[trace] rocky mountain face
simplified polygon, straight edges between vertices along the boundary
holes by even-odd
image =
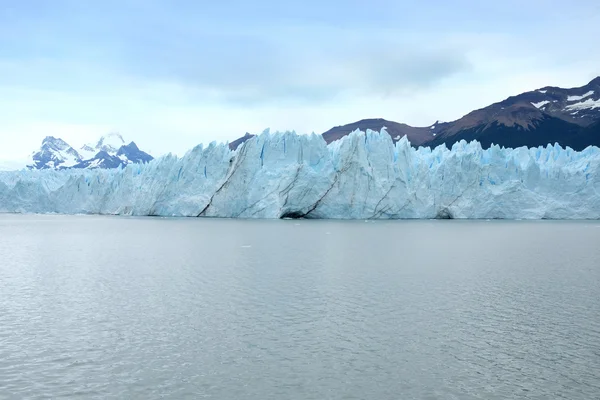
[[[45,138],[42,142],[40,149],[32,154],[31,161],[27,166],[30,169],[36,169],[95,168],[115,168],[133,163],[145,163],[150,161],[154,158],[147,153],[139,149],[133,141],[126,145],[121,135],[116,133],[112,133],[102,137],[94,144],[87,144],[76,150],[62,139],[50,136]]]
[[[384,127],[395,143],[405,135],[414,147],[425,146],[434,147],[443,144],[449,147],[461,140],[471,141],[478,140],[484,148],[488,148],[493,144],[512,148],[524,146],[534,147],[557,143],[579,150],[591,145],[600,146],[600,76],[582,87],[566,89],[550,86],[513,96],[484,108],[473,111],[459,119],[451,122],[438,122],[426,127],[415,127],[383,119],[365,119],[345,125],[334,127],[322,134],[327,144],[337,140],[355,130],[380,130]],[[230,148],[234,149],[254,135],[248,134],[230,143]]]
[[[513,148],[524,146],[534,147],[557,143],[564,147],[568,146],[576,150],[581,150],[591,145],[600,146],[600,76],[583,86],[568,89],[549,86],[520,94],[471,112],[459,119],[451,122],[437,122],[430,126],[416,127],[383,119],[366,119],[333,128],[321,134],[325,141],[330,144],[356,130],[380,130],[384,127],[395,143],[406,135],[412,145],[434,147],[444,144],[448,147],[461,140],[480,142],[483,148],[488,148],[493,144]],[[32,154],[28,169],[93,168],[115,168],[132,163],[146,163],[154,158],[140,149],[133,141],[127,144],[120,134],[112,133],[102,137],[95,143],[86,145],[77,150],[61,139],[49,136],[44,139],[39,150]],[[247,133],[242,137],[229,143],[229,148],[233,150],[256,135]]]
[[[400,140],[403,136],[407,136],[411,143],[415,145],[420,145],[430,140],[432,136],[432,132],[431,127],[424,128],[418,127],[413,127],[406,124],[399,123],[382,119],[366,119],[349,124],[335,127],[322,134],[323,137],[328,144],[344,136],[357,129],[364,131],[368,129],[379,131],[384,127],[394,141]]]
[[[493,144],[512,148],[521,146],[536,147],[542,145],[558,143],[562,146],[569,146],[578,151],[590,145],[600,145],[600,76],[582,87],[567,89],[555,87],[547,87],[513,96],[484,108],[470,113],[456,121],[440,125],[431,131],[437,135],[426,143],[431,146],[442,144],[449,146],[460,140],[478,140],[486,148]]]
[[[65,168],[72,167],[81,161],[81,157],[77,151],[62,139],[49,136],[43,139],[40,149],[32,154],[31,159],[31,163],[27,166],[31,169],[53,169],[61,167]]]

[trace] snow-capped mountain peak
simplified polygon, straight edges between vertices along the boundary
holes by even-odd
[[[39,150],[31,154],[31,160],[28,164],[28,168],[41,169],[48,169],[68,167],[72,167],[81,161],[81,157],[77,151],[62,139],[51,136],[48,136],[43,139],[42,144]]]
[[[80,148],[79,152],[81,156],[82,160],[88,160],[94,158],[101,150],[111,155],[115,155],[124,144],[125,146],[125,141],[121,134],[114,132],[106,135],[102,136],[94,143],[90,143],[86,144]]]
[[[393,141],[397,141],[406,136],[412,145],[433,148],[440,145],[450,146],[461,140],[471,141],[478,140],[485,149],[493,144],[514,148],[523,146],[534,147],[551,143],[557,143],[580,151],[591,145],[600,146],[600,76],[580,87],[566,88],[548,86],[520,94],[471,112],[456,120],[447,122],[437,121],[430,126],[417,127],[382,119],[365,119],[341,126],[336,126],[321,134],[327,143],[334,142],[356,130],[380,130],[384,124]],[[234,150],[239,143],[248,140],[248,136],[233,141],[230,147]]]
[[[101,137],[95,146],[96,151],[105,151],[110,154],[115,153],[125,144],[125,140],[123,138],[121,134],[114,132]]]
[[[127,145],[123,145],[119,150],[116,155],[120,159],[129,163],[145,163],[151,161],[153,157],[139,149],[135,142],[131,142]]]
[[[95,144],[87,144],[83,146],[77,151],[62,139],[49,136],[43,140],[41,149],[31,155],[31,162],[28,163],[28,168],[33,169],[52,169],[75,168],[84,168],[88,169],[97,168],[115,168],[133,163],[145,163],[151,161],[153,157],[139,149],[133,141],[126,146],[122,136],[118,133],[111,133],[101,137]]]
[[[600,119],[600,78],[596,78],[586,85],[576,88],[566,89],[555,87],[546,87],[533,92],[527,92],[513,98],[515,99],[524,98],[530,99],[531,104],[541,111],[554,117],[582,126],[587,126],[592,124]]]
[[[80,154],[82,159],[88,159],[94,157],[98,152],[95,147],[89,144],[86,144],[80,148],[79,153]]]

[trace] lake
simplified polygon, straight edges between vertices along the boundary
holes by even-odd
[[[188,219],[77,216],[0,215],[0,399],[84,398],[113,399],[496,399],[600,399],[600,221],[344,221]]]

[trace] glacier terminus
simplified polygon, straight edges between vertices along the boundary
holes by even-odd
[[[413,148],[405,137],[394,143],[389,134],[383,131],[356,131],[328,145],[321,136],[264,131],[232,151],[227,144],[198,145],[182,157],[167,155],[145,164],[131,164],[114,169],[23,170],[0,173],[0,213],[37,213],[250,218],[409,219],[416,218],[525,219],[600,219],[600,149],[591,146],[579,152],[557,145],[544,147],[511,149],[494,146],[484,150],[478,142],[456,142],[450,150],[446,146]]]

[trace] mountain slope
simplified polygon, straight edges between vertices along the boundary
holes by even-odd
[[[449,146],[460,140],[477,140],[487,147],[492,143],[507,147],[524,146],[533,147],[557,142],[564,146],[569,146],[579,150],[591,145],[597,144],[600,131],[597,124],[600,120],[600,76],[584,86],[578,88],[564,89],[556,87],[546,87],[507,98],[500,102],[472,112],[457,120],[444,125],[433,131],[437,135],[426,144],[430,146],[445,144]]]
[[[125,145],[125,141],[122,136],[118,133],[113,132],[101,137],[96,144],[94,148],[98,151],[104,151],[110,154],[115,153],[124,145]]]
[[[137,145],[133,142],[131,142],[127,145],[122,145],[116,153],[116,156],[125,162],[130,163],[146,163],[152,161],[153,157],[147,153],[139,149]]]
[[[118,134],[110,134],[101,138],[94,147],[95,155],[74,165],[73,168],[115,168],[133,163],[146,163],[154,159],[151,155],[139,149],[135,142],[131,142],[125,146],[122,136]],[[90,144],[83,147],[91,148]]]
[[[449,147],[461,140],[478,140],[485,149],[494,144],[512,148],[521,146],[534,147],[557,143],[579,150],[591,145],[600,146],[600,76],[583,86],[567,89],[549,86],[510,97],[502,101],[471,112],[459,119],[451,122],[439,122],[427,127],[415,127],[383,119],[365,119],[345,125],[334,127],[322,134],[327,144],[337,140],[356,130],[366,131],[368,129],[380,131],[384,126],[394,142],[406,136],[413,146],[426,146],[433,147],[444,144]],[[230,144],[232,150],[253,136],[247,134]]]
[[[493,143],[508,148],[545,146],[549,144],[559,143],[563,147],[568,146],[577,150],[581,150],[590,145],[600,146],[600,130],[596,127],[583,127],[548,115],[544,115],[534,121],[526,128],[519,125],[510,126],[494,121],[486,125],[463,129],[452,135],[446,136],[440,136],[427,143],[428,146],[433,147],[443,144],[450,148],[454,143],[464,140],[469,141],[476,140],[480,142],[483,148],[489,148]]]
[[[120,158],[115,155],[112,155],[105,151],[101,150],[92,158],[81,162],[73,166],[73,168],[83,169],[104,168],[106,169],[111,168],[117,168],[121,165],[126,165]]]
[[[36,169],[51,169],[71,167],[81,161],[81,157],[77,151],[62,139],[51,136],[48,136],[43,139],[42,144],[39,150],[31,155],[31,161],[28,165],[29,168]]]
[[[94,144],[83,145],[79,151],[76,150],[62,139],[51,137],[47,137],[43,140],[41,148],[31,156],[32,160],[27,166],[30,169],[53,169],[76,168],[85,168],[89,169],[98,168],[115,168],[133,163],[146,163],[154,159],[151,155],[139,149],[133,141],[126,145],[124,140],[120,134],[116,133],[112,133],[102,137]]]
[[[377,119],[366,119],[342,126],[335,127],[322,134],[327,144],[337,140],[355,130],[365,131],[368,129],[380,131],[384,126],[394,141],[400,140],[403,136],[407,136],[410,142],[415,145],[419,145],[426,142],[432,138],[432,131],[431,127],[412,127],[408,125],[386,120],[381,118]]]

